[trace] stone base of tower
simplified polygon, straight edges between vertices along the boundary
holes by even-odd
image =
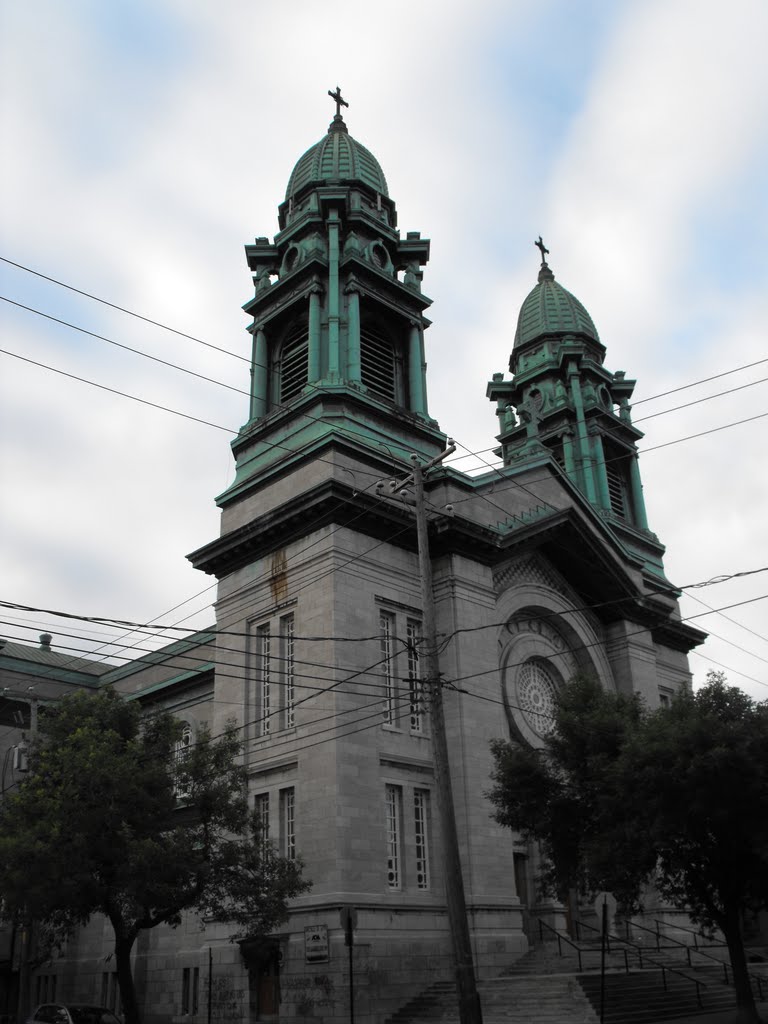
[[[451,982],[454,977],[451,941],[445,908],[383,907],[356,907],[357,923],[350,955],[339,920],[339,909],[329,907],[323,911],[294,915],[281,937],[280,988],[280,1020],[292,1021],[311,1017],[329,1024],[349,1022],[352,999],[355,1021],[380,1024],[413,997],[437,982]],[[472,945],[477,979],[496,977],[527,951],[529,943],[522,929],[521,909],[482,907],[470,912]],[[321,962],[310,962],[305,927],[311,940],[314,927],[327,920],[328,959]]]

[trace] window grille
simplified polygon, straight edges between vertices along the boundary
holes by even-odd
[[[191,794],[191,781],[187,774],[185,766],[193,743],[193,732],[189,723],[184,723],[181,735],[176,743],[175,754],[175,771],[176,775],[175,792],[177,799],[181,800],[189,798]]]
[[[610,461],[606,460],[606,471],[609,497],[611,508],[614,514],[622,518],[626,518],[626,509],[624,489],[620,464],[616,461]]]
[[[390,402],[397,401],[397,364],[393,345],[383,334],[370,327],[362,327],[361,332],[361,380],[371,393]]]
[[[430,794],[428,790],[420,789],[414,789],[414,816],[416,851],[416,879],[418,888],[424,890],[429,889],[430,885],[429,843],[428,835],[430,804],[429,806]]]
[[[294,326],[288,334],[283,344],[280,355],[280,380],[279,399],[280,403],[286,402],[300,394],[308,380],[308,333],[306,325],[302,323]]]
[[[417,647],[422,625],[416,620],[408,619],[406,625],[407,645],[407,662],[409,686],[410,710],[410,728],[413,733],[424,733],[424,715],[423,682],[420,675],[419,657]]]
[[[267,737],[270,733],[271,671],[271,639],[269,623],[258,627],[256,635],[256,659],[257,681],[258,711],[258,734]]]
[[[386,808],[387,856],[387,888],[398,891],[401,887],[400,868],[400,854],[401,830],[400,826],[402,805],[402,791],[400,786],[386,785]]]
[[[294,615],[283,616],[280,621],[281,641],[281,653],[283,680],[283,694],[284,728],[292,728],[295,723],[295,670],[294,647]]]
[[[295,788],[288,788],[280,791],[281,819],[281,854],[289,860],[296,860],[295,809]]]
[[[397,725],[395,664],[394,663],[395,627],[395,617],[391,613],[381,612],[379,621],[380,637],[381,671],[384,683],[384,719],[386,725]]]
[[[262,793],[256,795],[254,799],[255,837],[257,844],[261,846],[266,846],[269,842],[269,793]]]

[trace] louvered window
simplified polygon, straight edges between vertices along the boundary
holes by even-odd
[[[308,379],[308,335],[306,325],[302,323],[294,326],[288,334],[283,344],[280,356],[279,375],[280,382],[279,395],[280,403],[286,402],[300,394]]]
[[[626,512],[624,490],[620,465],[615,462],[606,462],[606,469],[608,490],[611,508],[615,515],[626,518]]]
[[[623,449],[605,439],[603,443],[606,476],[610,509],[614,515],[631,522],[633,518],[631,500],[631,487],[629,473],[629,457]]]
[[[361,381],[373,394],[390,402],[396,402],[398,398],[398,369],[395,351],[393,345],[382,333],[371,327],[364,327],[361,331]]]

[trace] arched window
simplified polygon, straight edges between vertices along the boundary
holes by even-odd
[[[366,324],[361,327],[361,381],[370,393],[387,401],[401,405],[405,404],[403,391],[402,360],[399,353],[387,335],[375,325]]]
[[[301,393],[308,380],[308,330],[306,322],[295,323],[288,331],[280,349],[276,370],[278,382],[277,395],[278,404],[282,404],[289,401]]]

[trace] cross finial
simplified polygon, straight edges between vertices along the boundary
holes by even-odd
[[[335,93],[329,90],[328,95],[336,102],[336,116],[339,117],[341,113],[341,106],[347,107],[349,106],[348,102],[344,100],[341,94],[340,87],[337,85]]]
[[[542,260],[542,264],[546,264],[546,257],[549,253],[549,250],[545,246],[542,239],[541,234],[534,243],[536,247],[538,247],[541,253]]]

